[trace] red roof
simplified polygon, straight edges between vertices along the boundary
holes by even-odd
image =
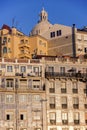
[[[11,28],[7,25],[3,24],[3,25],[1,29],[6,29],[10,31],[11,31]]]

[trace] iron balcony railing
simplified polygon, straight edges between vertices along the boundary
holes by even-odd
[[[67,71],[67,73],[53,72],[45,72],[45,77],[48,78],[52,78],[57,77],[61,78],[65,77],[72,78],[78,78],[86,80],[83,78],[87,78],[87,73],[68,73]]]
[[[85,109],[87,109],[87,104],[84,104]]]
[[[78,125],[80,122],[80,120],[74,120],[74,124]]]
[[[68,120],[62,120],[62,124],[65,125],[69,124],[68,123]]]

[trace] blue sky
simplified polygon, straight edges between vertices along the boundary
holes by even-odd
[[[78,28],[82,28],[83,26],[87,26],[87,0],[0,0],[0,29],[4,23],[10,26],[11,28],[13,19],[14,21],[14,26],[15,26],[21,31],[28,35],[31,29],[36,25],[38,20],[39,20],[39,14],[43,7],[45,8],[45,9],[48,13],[49,21],[53,24],[57,23],[65,25],[72,26],[73,23],[77,25],[75,26]]]

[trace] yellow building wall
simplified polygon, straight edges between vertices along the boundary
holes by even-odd
[[[2,51],[4,47],[7,47],[7,51],[8,49],[7,53],[3,53],[3,50],[2,53],[2,57],[9,58],[28,58],[28,59],[32,58],[32,55],[46,55],[48,54],[47,50],[48,50],[47,40],[41,36],[37,35],[33,36],[27,36],[20,32],[15,28],[10,29],[12,30],[10,34],[9,31],[9,30],[4,29],[0,30],[0,35],[2,31],[2,35],[1,36],[3,41],[4,37],[8,38],[7,39],[7,43],[6,41],[5,44],[2,45]],[[9,43],[8,40],[8,39],[10,39]],[[23,41],[23,42],[20,41],[24,40]]]
[[[48,47],[47,44],[47,40],[42,37],[38,35],[34,36],[29,37],[29,42],[31,49],[31,55],[35,53],[35,51],[37,55],[47,55],[48,54],[47,51]]]

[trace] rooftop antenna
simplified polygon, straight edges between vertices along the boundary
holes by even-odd
[[[14,27],[15,19],[16,18],[12,18],[12,27]]]
[[[18,21],[16,21],[16,29],[18,26]]]
[[[44,10],[44,1],[42,4],[42,10]]]

